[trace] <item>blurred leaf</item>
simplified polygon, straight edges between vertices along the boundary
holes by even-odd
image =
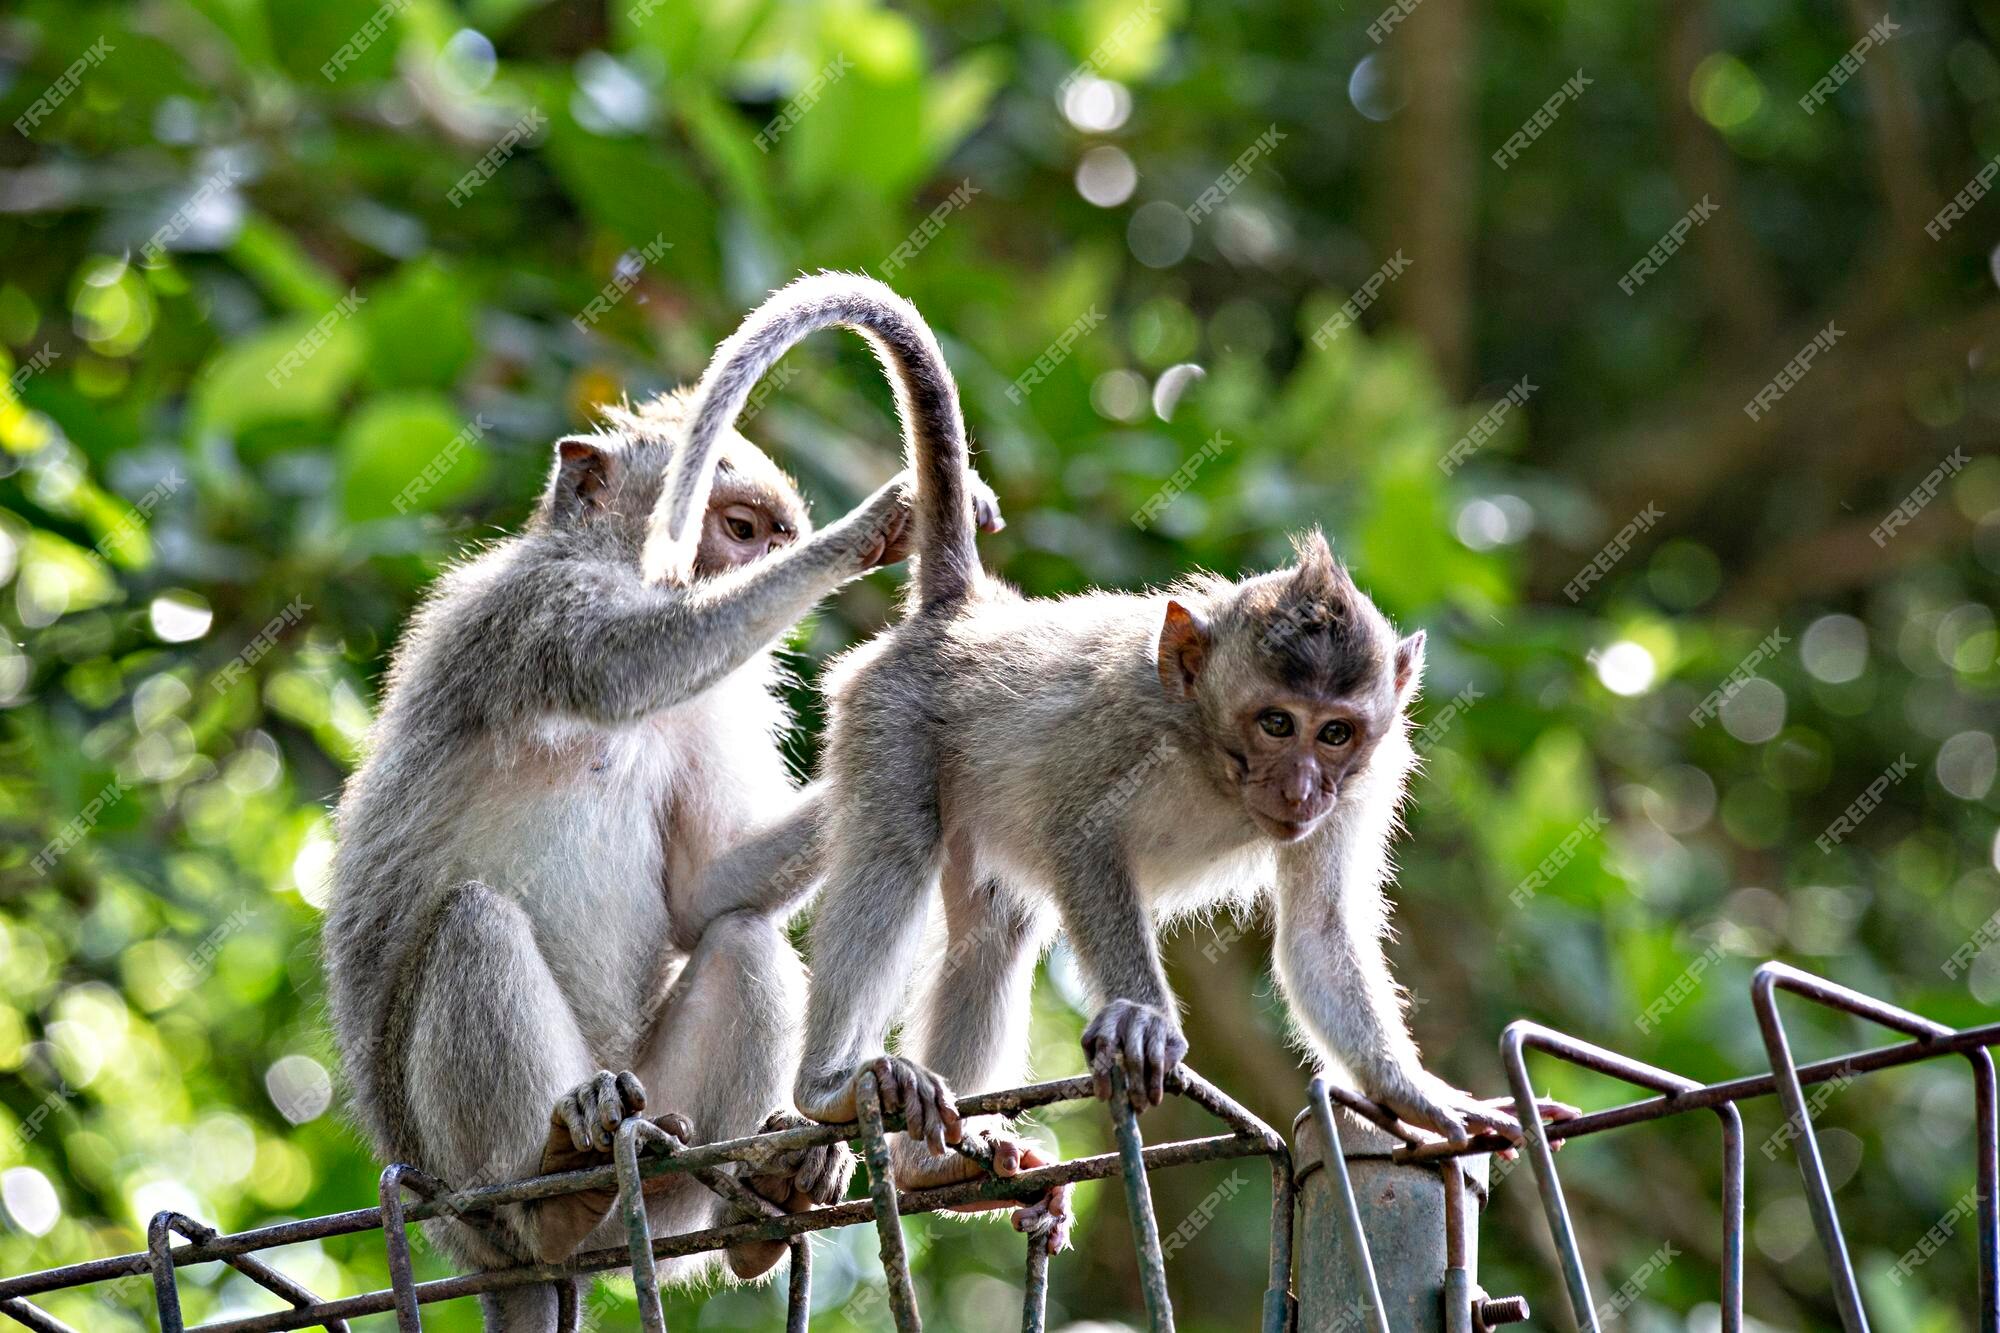
[[[470,492],[484,471],[485,459],[477,444],[460,437],[466,426],[445,397],[432,393],[414,391],[377,397],[363,404],[350,418],[340,440],[342,509],[348,520],[359,522],[415,511],[431,511]]]

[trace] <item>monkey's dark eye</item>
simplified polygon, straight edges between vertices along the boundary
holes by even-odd
[[[744,519],[736,517],[726,517],[725,523],[730,534],[735,540],[742,542],[749,542],[755,537],[755,529],[753,524]]]
[[[1318,738],[1321,743],[1333,747],[1344,746],[1351,742],[1355,735],[1353,726],[1345,720],[1335,720],[1327,723],[1321,730]]]
[[[1276,738],[1290,737],[1294,732],[1295,726],[1293,718],[1282,710],[1270,709],[1261,713],[1257,719],[1259,727],[1266,735]]]

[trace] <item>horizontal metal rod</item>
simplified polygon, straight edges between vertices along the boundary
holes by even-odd
[[[1550,1140],[1569,1139],[1729,1103],[1776,1095],[1776,1075],[1767,1073],[1692,1088],[1686,1091],[1634,1102],[1546,1125]],[[1798,1067],[1800,1083],[1808,1085],[1831,1081],[1844,1075],[1862,1074],[2000,1045],[2000,1022],[1957,1031],[1936,1038],[1868,1049]],[[1497,1135],[1480,1135],[1468,1143],[1433,1142],[1398,1150],[1393,1157],[1399,1161],[1426,1161],[1488,1153],[1511,1145]]]
[[[935,1211],[977,1201],[1031,1201],[1055,1185],[1105,1179],[1120,1172],[1120,1158],[1113,1152],[1029,1170],[1007,1179],[985,1178],[901,1195],[900,1211],[905,1214]],[[872,1223],[875,1217],[873,1201],[864,1199],[760,1221],[737,1223],[654,1240],[655,1259],[684,1257],[754,1240],[779,1240],[830,1228]],[[587,1252],[559,1265],[530,1265],[461,1275],[418,1284],[415,1289],[419,1305],[617,1269],[630,1271],[631,1253],[623,1247]],[[203,1325],[189,1333],[274,1333],[313,1327],[330,1317],[353,1318],[392,1310],[395,1293],[384,1290],[325,1302],[310,1310],[288,1310]],[[1148,1171],[1265,1154],[1261,1141],[1235,1133],[1147,1147],[1143,1157]]]
[[[648,1178],[675,1172],[695,1172],[737,1161],[761,1166],[782,1153],[852,1140],[859,1128],[851,1124],[810,1125],[686,1148],[671,1159],[657,1153],[642,1158],[642,1175]],[[403,1212],[412,1223],[437,1216],[489,1212],[505,1204],[536,1200],[589,1190],[616,1190],[616,1166],[607,1166],[535,1177],[522,1181],[450,1192],[412,1203]],[[221,1235],[207,1242],[176,1247],[172,1254],[176,1266],[221,1260],[268,1248],[338,1237],[381,1227],[381,1209],[372,1207]],[[149,1256],[139,1251],[0,1280],[0,1302],[149,1272]],[[999,1114],[1010,1118],[1058,1102],[1093,1098],[1092,1078],[1081,1076],[964,1097],[957,1103],[964,1117]],[[1170,1089],[1180,1093],[1183,1083],[1170,1078]]]

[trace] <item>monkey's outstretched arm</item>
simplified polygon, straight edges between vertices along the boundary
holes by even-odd
[[[1490,1130],[1519,1138],[1519,1123],[1426,1072],[1404,1017],[1402,991],[1391,975],[1381,943],[1388,924],[1382,885],[1387,873],[1385,850],[1362,833],[1343,828],[1336,817],[1303,842],[1279,848],[1275,935],[1277,972],[1293,1013],[1316,1047],[1339,1058],[1367,1092],[1410,1122],[1459,1141],[1471,1130]]]
[[[710,923],[727,913],[744,911],[787,919],[801,908],[818,882],[823,868],[822,817],[826,790],[824,782],[809,785],[782,819],[744,838],[710,863],[698,885],[672,908],[674,945],[691,953]]]
[[[542,611],[526,629],[527,667],[550,691],[549,704],[604,725],[630,722],[684,702],[707,689],[777,639],[833,589],[873,567],[894,544],[907,522],[907,480],[899,475],[853,511],[802,544],[718,576],[685,586],[645,585],[596,575],[588,586],[564,586],[543,599]]]

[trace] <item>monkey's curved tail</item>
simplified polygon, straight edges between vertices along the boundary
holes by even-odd
[[[932,607],[962,599],[971,586],[978,560],[965,480],[969,456],[957,387],[931,329],[912,305],[878,280],[854,274],[823,273],[798,279],[769,297],[720,348],[698,385],[687,414],[687,442],[671,463],[647,543],[645,565],[648,578],[688,578],[723,431],[737,419],[755,385],[788,350],[813,332],[835,326],[851,328],[868,340],[894,388],[906,447],[916,475],[917,606]]]

